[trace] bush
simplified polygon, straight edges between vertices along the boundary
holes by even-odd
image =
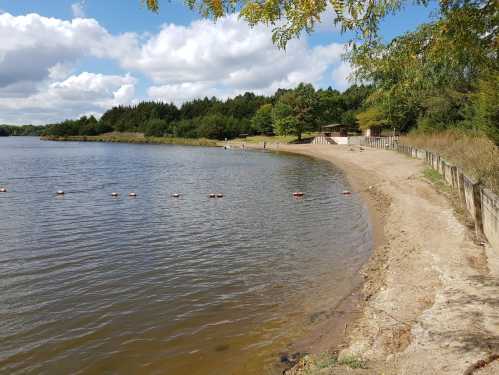
[[[166,121],[159,119],[151,119],[146,123],[145,128],[144,135],[150,137],[150,136],[159,137],[164,136],[164,135],[167,131],[167,125]]]

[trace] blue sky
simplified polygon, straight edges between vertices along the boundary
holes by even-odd
[[[99,115],[112,105],[136,103],[141,100],[161,100],[178,104],[194,98],[214,95],[225,98],[247,91],[270,94],[279,87],[292,87],[301,81],[313,83],[317,87],[331,86],[340,90],[346,89],[350,84],[347,78],[351,71],[349,64],[341,59],[345,44],[351,36],[342,34],[325,22],[312,34],[291,42],[286,51],[279,50],[271,44],[271,29],[261,26],[252,29],[235,16],[229,16],[215,23],[209,20],[203,20],[178,0],[163,1],[159,15],[149,12],[136,0],[90,0],[82,1],[0,0],[0,123],[22,124],[27,123],[41,124],[89,114]],[[381,25],[381,34],[387,40],[416,28],[419,24],[428,20],[435,7],[434,3],[429,8],[410,5],[399,13],[386,18]]]

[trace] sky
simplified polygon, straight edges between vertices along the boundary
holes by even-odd
[[[285,51],[273,46],[271,28],[262,25],[251,28],[234,13],[215,22],[203,18],[187,8],[181,0],[162,1],[159,14],[147,11],[138,0],[64,0],[52,1],[30,0],[0,0],[0,124],[45,124],[88,115],[99,116],[112,106],[133,104],[146,100],[170,102],[180,105],[186,101],[197,98],[216,96],[224,99],[249,91],[270,96],[277,88],[291,88],[302,82],[311,83],[316,87],[332,87],[343,92],[351,83],[348,78],[352,70],[350,65],[342,59],[350,35],[341,33],[332,23],[332,16],[326,13],[315,32],[291,41]],[[435,8],[434,4],[427,8],[410,4],[398,14],[387,17],[381,25],[381,34],[386,41],[415,28],[420,24],[429,20]]]

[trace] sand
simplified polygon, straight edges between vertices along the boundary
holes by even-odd
[[[330,161],[344,170],[354,192],[360,193],[366,200],[374,227],[375,245],[372,257],[363,270],[364,281],[361,293],[361,304],[353,322],[345,320],[347,327],[321,327],[321,333],[304,340],[306,352],[315,353],[339,350],[339,359],[352,356],[366,360],[367,369],[354,369],[337,365],[327,367],[312,373],[327,374],[499,374],[499,297],[499,253],[474,241],[473,233],[457,215],[448,197],[434,188],[422,175],[424,168],[423,162],[392,151],[336,145],[279,145],[279,151],[298,153]],[[338,334],[344,330],[347,336],[346,346],[338,348]],[[287,373],[292,374],[303,373],[303,362]],[[275,145],[267,145],[267,149],[276,149]]]

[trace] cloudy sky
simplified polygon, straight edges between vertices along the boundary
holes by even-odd
[[[348,77],[351,67],[341,59],[349,35],[341,35],[330,22],[332,18],[327,15],[315,33],[290,42],[285,52],[272,45],[270,29],[260,25],[252,29],[234,15],[227,16],[216,23],[201,18],[186,8],[180,0],[163,1],[160,14],[153,14],[145,10],[138,0],[92,0],[80,1],[0,0],[0,124],[41,124],[92,114],[98,116],[107,109],[115,105],[136,103],[142,100],[160,100],[179,104],[190,99],[213,95],[225,98],[249,91],[270,95],[278,88],[294,87],[300,82],[309,82],[318,87],[332,87],[342,91],[349,86]],[[382,33],[387,40],[416,26],[428,19],[430,10],[419,7],[409,7],[400,14],[389,18],[382,24]]]

